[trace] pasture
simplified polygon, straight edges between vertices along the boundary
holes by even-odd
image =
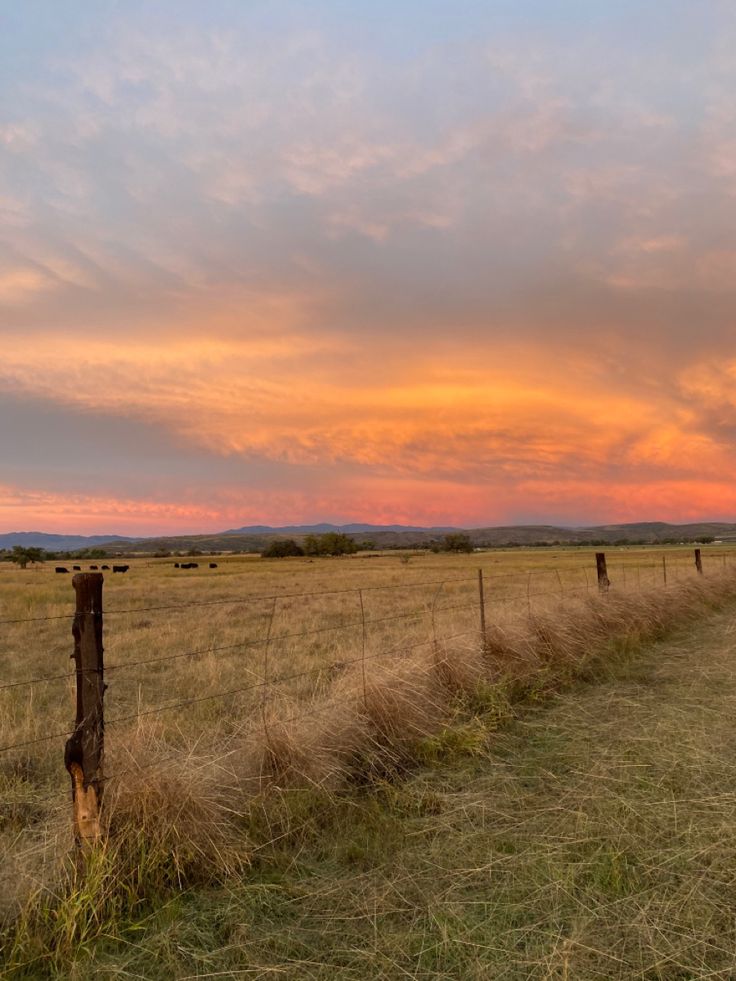
[[[480,644],[479,568],[483,574],[486,623],[496,646],[512,650],[521,625],[531,621],[549,648],[548,632],[564,619],[565,643],[579,653],[609,631],[627,632],[629,617],[641,633],[659,629],[656,610],[666,595],[674,619],[682,590],[684,609],[712,583],[728,580],[736,551],[716,545],[703,547],[704,578],[696,575],[692,547],[606,548],[612,585],[609,622],[601,628],[589,618],[597,597],[594,548],[496,550],[466,555],[377,553],[333,559],[262,560],[251,556],[217,556],[212,570],[207,557],[197,557],[198,569],[174,569],[175,559],[126,558],[129,573],[105,576],[106,774],[110,780],[109,799],[128,820],[155,821],[173,802],[175,814],[212,827],[198,830],[203,860],[231,871],[250,861],[213,829],[233,799],[223,804],[212,787],[237,784],[251,801],[263,786],[264,775],[289,783],[289,770],[310,768],[331,738],[344,744],[343,760],[363,752],[351,721],[339,714],[358,697],[375,730],[405,732],[404,740],[430,731],[439,717],[422,675],[427,664],[447,690],[470,689],[480,678],[474,663]],[[70,842],[69,785],[62,758],[65,736],[73,725],[75,680],[70,670],[71,631],[74,597],[70,576],[56,575],[53,563],[23,570],[0,564],[0,748],[0,775],[4,813],[2,828],[4,914],[10,917],[46,877]],[[301,724],[296,744],[283,724],[295,719]],[[370,701],[388,676],[393,680],[378,702]],[[332,786],[316,766],[314,780]],[[529,662],[538,673],[542,662],[536,653]],[[173,846],[164,836],[162,847],[167,856]],[[579,634],[573,634],[578,613],[582,618]],[[158,793],[172,773],[175,782]]]

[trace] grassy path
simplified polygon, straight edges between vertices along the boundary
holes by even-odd
[[[426,748],[439,761],[406,781],[336,801],[331,814],[322,816],[308,796],[290,800],[290,810],[302,832],[273,848],[247,880],[229,890],[180,898],[148,919],[126,945],[95,949],[96,977],[190,978],[436,978],[459,979],[593,978],[649,979],[736,978],[736,617],[730,611],[658,645],[595,684],[582,684],[542,704],[523,707],[517,717],[492,735],[477,719]],[[76,976],[90,976],[87,960]]]

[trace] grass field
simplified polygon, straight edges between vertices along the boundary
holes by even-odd
[[[503,728],[484,715],[459,724],[426,749],[433,761],[400,783],[378,783],[356,800],[355,793],[336,797],[327,815],[302,791],[287,803],[300,822],[298,832],[264,850],[248,876],[228,889],[190,892],[149,914],[124,944],[103,940],[95,948],[95,969],[99,978],[362,978],[523,979],[663,979],[732,978],[736,969],[734,829],[736,822],[734,617],[731,611],[618,664],[593,684],[579,684],[544,703],[522,706]],[[84,959],[76,976],[82,978],[90,962]]]
[[[137,821],[160,846],[159,865],[177,854],[179,885],[207,879],[207,866],[230,875],[253,863],[253,839],[267,852],[273,850],[253,808],[267,768],[270,785],[290,786],[290,769],[310,774],[322,792],[339,793],[333,774],[363,752],[365,741],[414,742],[412,753],[444,755],[443,742],[433,748],[431,731],[445,732],[448,714],[456,713],[453,691],[482,692],[480,716],[504,714],[505,707],[478,674],[479,625],[477,568],[483,568],[491,648],[522,661],[536,675],[544,675],[548,661],[580,660],[586,648],[614,634],[645,636],[662,631],[657,605],[667,596],[668,617],[677,620],[679,607],[706,601],[709,586],[727,578],[732,553],[716,546],[703,549],[707,577],[697,583],[691,549],[607,549],[612,590],[605,624],[596,610],[594,549],[496,551],[469,555],[362,556],[340,559],[267,561],[245,557],[218,557],[215,571],[201,557],[199,570],[174,570],[172,560],[133,559],[127,576],[106,576],[106,770],[112,777],[108,798],[128,822]],[[73,678],[0,690],[0,746],[42,739],[1,755],[3,888],[6,915],[11,916],[31,893],[43,897],[49,874],[69,845],[68,782],[63,766],[63,736],[73,718]],[[51,565],[37,569],[0,568],[0,620],[37,620],[0,626],[3,683],[67,674],[73,594],[69,577],[55,575]],[[243,846],[234,843],[230,818],[233,785],[247,789],[248,804],[237,808]],[[327,738],[342,745],[340,761],[318,766]],[[70,926],[66,952],[85,946],[77,925]],[[341,711],[363,698],[361,727]],[[278,723],[297,715],[298,741]],[[669,589],[664,591],[662,555],[666,555]],[[531,622],[536,632],[532,646],[523,633]],[[267,829],[285,819],[269,812]],[[267,677],[270,687],[243,691]],[[472,749],[480,730],[466,731]],[[147,890],[131,887],[139,904]],[[578,615],[584,628],[574,633]]]

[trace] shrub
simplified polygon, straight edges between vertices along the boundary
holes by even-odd
[[[307,555],[314,556],[334,556],[348,554],[353,554],[359,551],[359,545],[349,536],[343,533],[329,532],[321,535],[310,535],[305,538],[304,550]]]
[[[298,556],[304,556],[304,549],[293,539],[275,539],[263,550],[261,554],[263,558],[280,558]]]
[[[471,553],[474,549],[470,538],[467,534],[461,533],[451,533],[444,536],[442,547],[443,551],[459,553]]]

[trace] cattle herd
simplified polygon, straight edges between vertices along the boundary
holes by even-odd
[[[130,567],[129,565],[113,565],[112,569],[113,573],[126,573]],[[69,568],[57,566],[55,569],[55,573],[60,574],[66,574],[69,572]],[[82,571],[79,565],[72,566],[72,571],[78,572]],[[90,565],[90,571],[98,571],[98,565]],[[107,565],[101,565],[101,570],[105,571],[111,568]]]
[[[178,569],[194,569],[199,568],[199,564],[195,562],[181,563],[175,562],[174,567]],[[112,573],[125,573],[129,571],[130,565],[112,565]],[[98,568],[104,571],[109,571],[110,567],[106,564],[99,567],[96,565],[89,565],[90,571],[98,571]],[[69,568],[58,566],[54,568],[56,574],[69,574]],[[80,565],[72,565],[72,571],[77,572],[82,571]],[[218,568],[217,563],[209,562],[209,568],[214,569]]]

